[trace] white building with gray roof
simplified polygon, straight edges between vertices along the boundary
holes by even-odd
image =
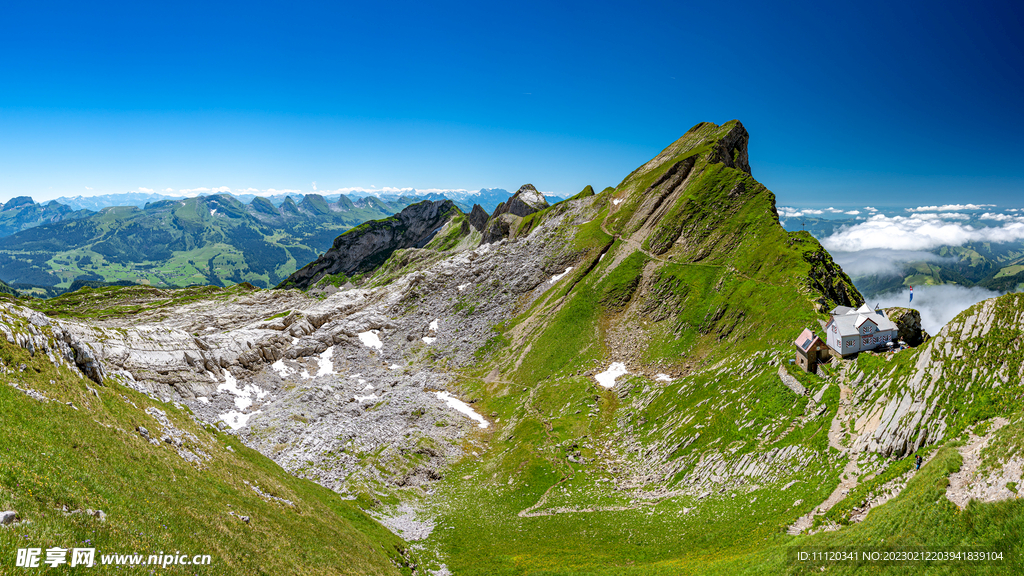
[[[826,334],[826,343],[830,349],[844,357],[864,351],[885,348],[889,342],[898,341],[898,327],[885,314],[883,310],[873,310],[865,304],[856,309],[843,306],[838,306],[831,311],[831,318],[824,326]]]

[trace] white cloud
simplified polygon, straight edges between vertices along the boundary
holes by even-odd
[[[1006,222],[1011,221],[1023,221],[1022,217],[1013,215],[996,213],[986,212],[978,217],[979,219],[984,220],[993,220]]]
[[[897,250],[873,248],[854,252],[846,252],[836,251],[831,253],[835,262],[841,266],[846,273],[853,277],[876,276],[895,276],[902,275],[905,264],[919,261],[953,263],[958,259],[951,257],[943,257],[933,253],[919,250]]]
[[[175,190],[171,188],[166,188],[161,191],[167,193],[172,192]]]
[[[792,207],[781,206],[777,207],[781,218],[794,218],[801,217],[805,215],[819,215],[823,214],[823,210],[813,209],[799,209]]]
[[[844,211],[843,210],[832,207],[831,207],[824,209],[827,211],[834,214],[842,213]]]
[[[830,251],[852,252],[876,248],[904,250],[926,250],[945,245],[958,246],[971,241],[1006,242],[1024,239],[1024,222],[1011,222],[998,227],[975,228],[961,223],[940,220],[934,215],[916,214],[909,217],[900,216],[890,217],[878,214],[861,223],[842,228],[832,235],[822,240],[822,245]]]
[[[201,187],[200,188],[186,189],[181,189],[177,191],[186,196],[193,197],[205,192],[209,192],[210,190],[209,188]]]
[[[864,211],[865,210],[869,212],[874,213],[878,212],[878,209],[874,207],[866,206],[868,207],[864,207]]]
[[[220,193],[228,193],[232,190],[227,186],[223,186],[221,187],[214,188],[210,191]]]
[[[264,191],[267,195],[290,194],[301,194],[301,190],[287,189],[281,189],[281,190],[270,188]]]
[[[857,210],[852,210],[844,212],[844,214],[849,215],[856,216],[860,214],[861,214],[861,212]]]
[[[945,204],[947,205],[935,206],[922,206],[914,208],[906,208],[906,211],[911,212],[941,212],[963,210],[980,210],[989,207],[994,207],[994,204]]]
[[[236,189],[235,192],[240,193],[257,193],[262,192],[258,189],[254,188],[249,187],[251,188],[241,189]]]
[[[91,190],[90,191],[94,189],[91,187],[85,186],[86,191],[87,190]]]
[[[155,192],[155,190],[143,187],[139,187],[138,190],[140,192],[147,193],[151,193]]]
[[[312,188],[315,192],[317,189],[317,185],[316,181],[313,181],[312,184]]]

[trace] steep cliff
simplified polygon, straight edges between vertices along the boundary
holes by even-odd
[[[306,289],[325,276],[336,274],[352,275],[370,271],[385,262],[396,249],[424,246],[448,220],[461,213],[451,200],[438,201],[425,201],[407,207],[393,217],[367,222],[337,237],[329,250],[317,259],[298,270],[277,287]]]

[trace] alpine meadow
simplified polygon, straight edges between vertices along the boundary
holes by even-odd
[[[216,195],[85,213],[62,211],[60,220],[39,225],[35,211],[22,219],[33,224],[0,240],[0,269],[26,270],[33,259],[85,271],[100,261],[121,266],[95,283],[45,299],[11,289],[0,294],[0,507],[0,574],[33,573],[14,551],[37,547],[42,568],[51,549],[95,548],[95,567],[57,566],[58,573],[531,575],[1024,574],[1024,483],[1024,294],[1010,293],[972,305],[931,335],[914,307],[875,308],[812,233],[782,227],[774,193],[753,177],[747,128],[734,119],[721,125],[702,121],[612,188],[584,190],[557,203],[528,183],[491,211],[441,198],[331,203],[312,195],[289,207]],[[150,555],[211,555],[209,565],[146,565]],[[107,284],[149,265],[166,282]],[[24,276],[49,275],[48,286],[68,287],[73,275],[52,269]],[[139,554],[139,562],[105,563],[112,554]]]

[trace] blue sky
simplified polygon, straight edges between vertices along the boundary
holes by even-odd
[[[883,206],[968,202],[1024,206],[1023,9],[1020,2],[786,3],[463,3],[387,2],[383,3],[143,3],[29,3],[6,7],[0,26],[0,201],[21,194],[43,199],[66,195],[214,188],[311,191],[314,180],[321,192],[353,187],[514,188],[529,181],[545,191],[571,195],[586,185],[611,186],[698,122],[741,119],[750,132],[753,175],[777,193],[780,205]]]

